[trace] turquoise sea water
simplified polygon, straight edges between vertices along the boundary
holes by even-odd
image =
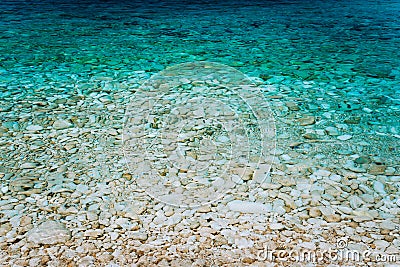
[[[259,77],[267,84],[288,86],[285,94],[289,97],[304,97],[302,110],[313,112],[322,110],[318,98],[329,100],[330,108],[337,110],[337,122],[342,122],[349,117],[355,117],[366,125],[365,132],[371,129],[383,132],[386,137],[399,134],[400,56],[400,22],[399,18],[400,2],[396,1],[254,1],[245,3],[230,1],[219,3],[204,0],[194,4],[179,1],[155,2],[84,1],[78,2],[54,1],[3,1],[0,6],[0,79],[2,104],[9,106],[11,99],[16,103],[34,91],[36,99],[43,99],[60,91],[72,95],[93,86],[92,77],[106,76],[118,81],[126,80],[134,71],[145,71],[149,76],[171,65],[186,62],[208,60],[234,67],[252,77]],[[304,88],[298,89],[298,81],[313,81],[317,89],[308,90]],[[10,109],[3,120],[8,116],[13,117]],[[363,112],[364,107],[375,112]]]
[[[75,1],[71,3],[60,1],[1,1],[1,56],[2,72],[8,76],[24,71],[26,75],[53,70],[82,76],[89,75],[92,69],[113,70],[143,70],[156,72],[171,64],[197,60],[211,60],[235,66],[249,74],[256,73],[267,75],[279,74],[287,77],[330,82],[346,86],[359,76],[391,81],[398,75],[400,22],[398,16],[400,3],[396,1],[253,1],[245,3],[230,1],[219,3],[204,0],[194,4],[177,1],[141,3],[117,1]]]

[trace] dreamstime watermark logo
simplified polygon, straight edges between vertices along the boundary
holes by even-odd
[[[298,249],[290,249],[272,248],[271,244],[265,246],[264,249],[259,251],[256,258],[260,261],[269,262],[304,262],[314,263],[355,262],[392,262],[390,263],[398,262],[400,259],[399,255],[381,253],[368,250],[361,251],[348,248],[348,242],[344,239],[339,239],[337,242],[335,247],[327,249],[316,249],[314,250],[302,248]]]
[[[246,75],[226,65],[208,62],[191,62],[170,67],[153,76],[138,89],[126,110],[123,134],[123,148],[127,164],[137,184],[155,199],[168,204],[184,207],[196,207],[219,199],[239,184],[245,183],[253,188],[262,183],[268,174],[275,150],[275,123],[268,103],[259,90]]]

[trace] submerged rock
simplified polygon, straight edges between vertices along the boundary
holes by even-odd
[[[325,130],[328,135],[333,136],[338,136],[339,134],[339,132],[337,128],[333,127],[326,127]]]
[[[342,135],[337,137],[337,139],[338,139],[342,141],[346,141],[352,138],[352,135],[351,135],[345,134],[347,135]]]
[[[22,164],[21,164],[20,168],[23,169],[32,169],[38,166],[38,164],[36,163],[31,162],[27,162]]]
[[[46,221],[31,230],[27,233],[27,237],[28,241],[38,244],[56,244],[63,243],[67,241],[71,238],[71,233],[62,223],[54,221]]]
[[[300,125],[303,126],[311,125],[315,123],[315,117],[313,116],[306,116],[301,118],[300,118],[297,120]]]
[[[72,125],[69,121],[65,120],[56,120],[53,124],[53,128],[57,130],[65,129],[71,127]]]
[[[380,194],[385,195],[386,193],[384,184],[378,181],[374,181],[373,186],[374,191]]]
[[[43,127],[39,125],[31,125],[27,126],[26,130],[31,131],[39,131],[43,129]]]

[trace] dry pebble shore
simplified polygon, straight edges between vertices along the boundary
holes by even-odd
[[[149,78],[147,73],[139,71],[131,73],[128,79],[115,81],[112,77],[95,75],[90,82],[99,86],[61,84],[40,89],[54,93],[46,97],[39,91],[33,91],[26,97],[22,91],[8,89],[1,92],[0,163],[0,261],[3,266],[335,266],[378,266],[375,255],[396,255],[398,264],[400,255],[400,174],[399,157],[392,151],[399,151],[399,124],[377,123],[367,124],[385,108],[390,114],[398,115],[398,106],[390,101],[383,105],[364,106],[346,102],[344,111],[342,98],[333,91],[322,91],[323,84],[297,80],[291,88],[284,81],[273,85],[258,78],[252,78],[269,102],[276,118],[277,145],[270,175],[259,187],[250,187],[251,179],[237,180],[237,186],[218,201],[193,209],[174,207],[157,201],[147,195],[127,169],[121,147],[125,108],[138,88]],[[326,259],[316,263],[281,262],[264,258],[266,249],[322,251],[336,248],[339,242],[345,242],[349,251],[371,251],[371,258],[358,261],[330,261]],[[347,110],[352,108],[363,111],[357,116]],[[310,95],[301,95],[305,87]],[[320,95],[315,99],[313,92]]]

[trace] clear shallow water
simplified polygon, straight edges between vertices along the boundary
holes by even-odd
[[[109,1],[70,3],[63,1],[3,1],[0,7],[0,69],[1,93],[6,106],[10,104],[10,99],[22,99],[33,94],[35,99],[42,99],[58,93],[74,94],[93,87],[92,79],[98,76],[106,76],[118,81],[124,81],[135,71],[143,71],[152,74],[177,63],[205,60],[217,62],[232,66],[252,77],[257,77],[274,86],[286,86],[284,97],[305,97],[301,104],[303,111],[320,114],[324,111],[318,99],[329,100],[330,109],[338,111],[332,121],[340,123],[351,117],[359,117],[365,132],[376,130],[392,135],[399,133],[400,59],[399,55],[400,37],[400,1],[254,1],[246,4],[230,1],[219,4],[206,1],[196,4],[175,1],[142,3]],[[315,88],[309,90],[298,84],[303,81],[315,83]],[[362,111],[365,107],[377,111],[370,113]],[[13,117],[12,111],[4,115]]]

